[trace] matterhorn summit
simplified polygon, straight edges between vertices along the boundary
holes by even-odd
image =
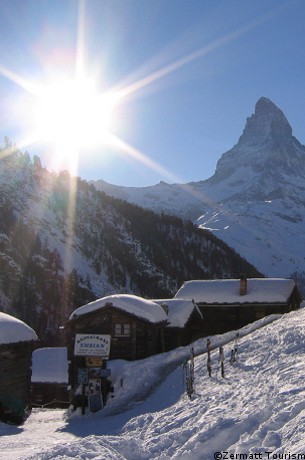
[[[215,175],[213,177],[214,181],[221,181],[239,171],[242,174],[244,174],[243,168],[251,168],[254,173],[259,173],[261,186],[267,178],[272,176],[276,180],[282,179],[282,175],[299,176],[305,178],[305,171],[304,167],[305,155],[305,148],[292,134],[292,129],[284,114],[275,104],[265,97],[261,97],[257,102],[255,108],[255,112],[252,116],[248,118],[243,133],[239,139],[238,143],[230,150],[222,155],[217,164]]]
[[[245,143],[251,143],[257,137],[261,140],[265,140],[268,142],[284,142],[292,136],[292,129],[285,116],[281,110],[271,101],[267,97],[262,97],[257,101],[255,108],[255,113],[248,119],[243,133],[239,141],[240,144]]]

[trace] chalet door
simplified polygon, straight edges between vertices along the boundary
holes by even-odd
[[[155,353],[154,352],[153,342],[153,337],[151,328],[144,326],[139,327],[139,324],[136,333],[136,350],[137,358],[144,358],[150,356]]]

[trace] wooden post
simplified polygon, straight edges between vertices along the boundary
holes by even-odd
[[[82,415],[86,414],[85,413],[85,406],[86,408],[85,401],[85,384],[82,383]]]

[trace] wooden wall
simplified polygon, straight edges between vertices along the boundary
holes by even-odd
[[[293,307],[287,304],[264,304],[222,305],[206,305],[197,303],[197,304],[201,311],[204,319],[203,326],[203,336],[223,333],[231,330],[235,330],[271,314],[282,314],[291,311]]]
[[[203,332],[205,324],[204,320],[195,309],[191,315],[184,327],[172,327],[168,326],[164,329],[164,333],[165,351],[169,351],[178,347],[182,346],[186,346],[190,344],[196,340],[202,337]]]
[[[15,344],[4,344],[0,345],[0,373],[1,377],[0,382],[0,397],[6,395],[12,395],[17,397],[25,403],[28,404],[30,401],[31,367],[31,360],[33,348],[33,344],[30,342],[23,342]]]
[[[71,321],[65,328],[66,343],[69,349],[73,349],[74,339],[76,333],[109,334],[111,336],[110,359],[123,359],[132,360],[144,358],[163,351],[162,344],[162,330],[165,326],[156,325],[120,310],[113,307],[105,308],[80,317],[75,321]],[[130,336],[119,335],[115,334],[115,324],[129,325],[130,329]]]
[[[68,389],[68,384],[64,383],[45,383],[35,382],[31,384],[31,399],[33,407],[58,408],[68,408],[70,395]]]

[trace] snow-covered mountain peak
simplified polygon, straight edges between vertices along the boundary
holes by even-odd
[[[305,272],[305,258],[301,248],[305,246],[305,147],[292,135],[292,129],[283,112],[269,98],[263,97],[257,101],[254,112],[246,121],[245,127],[236,145],[222,155],[217,164],[215,174],[208,180],[186,184],[159,184],[151,187],[139,188],[116,187],[100,182],[95,183],[96,188],[129,201],[158,212],[163,212],[194,220],[198,226],[210,230],[232,247],[267,276],[290,276],[295,272]]]
[[[247,144],[257,138],[261,141],[267,141],[268,143],[277,142],[286,142],[292,135],[292,129],[283,112],[271,101],[267,98],[263,97],[257,101],[255,108],[255,113],[248,119],[243,133],[239,141],[240,144]]]
[[[222,155],[218,162],[215,174],[211,179],[212,183],[221,182],[234,174],[234,181],[237,181],[236,172],[241,172],[237,175],[243,176],[245,167],[249,168],[258,176],[256,182],[265,183],[268,177],[268,183],[271,177],[278,182],[282,179],[283,175],[295,177],[305,177],[304,169],[305,153],[305,148],[292,134],[292,129],[283,112],[272,102],[268,98],[262,97],[257,102],[255,108],[255,113],[248,118],[243,132],[237,144],[231,149]]]

